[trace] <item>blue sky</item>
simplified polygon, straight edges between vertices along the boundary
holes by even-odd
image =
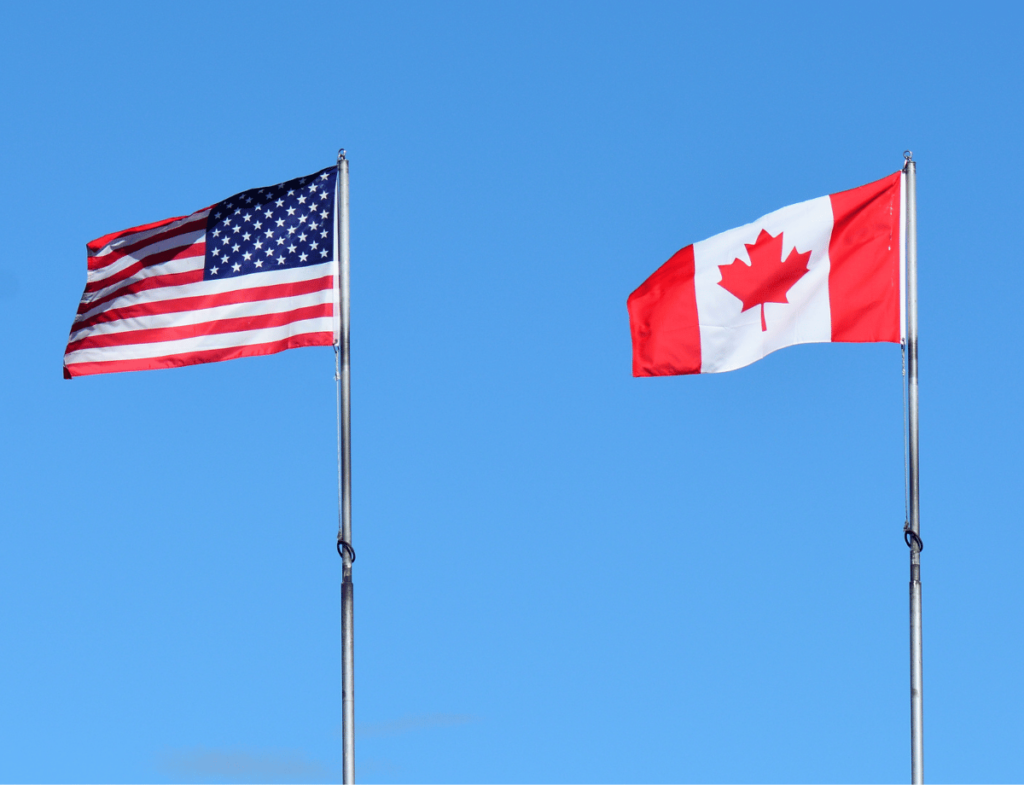
[[[678,248],[793,202],[861,185],[896,170],[907,147],[919,162],[922,502],[927,777],[935,782],[1024,780],[1021,533],[1020,301],[1022,12],[1012,3],[931,4],[577,3],[22,3],[6,8],[0,43],[4,247],[0,255],[2,498],[0,565],[0,780],[25,782],[328,781],[340,779],[340,699],[333,358],[326,347],[190,368],[63,381],[60,360],[85,277],[85,242],[105,233],[195,210],[247,188],[275,183],[329,166],[342,145],[352,160],[354,503],[356,619],[357,776],[372,782],[885,782],[909,779],[909,698],[899,350],[893,345],[796,346],[728,375],[633,380],[625,297]]]

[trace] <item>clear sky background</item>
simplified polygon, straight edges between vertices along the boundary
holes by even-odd
[[[333,354],[325,347],[183,369],[62,380],[61,357],[85,279],[85,242],[108,232],[196,210],[249,187],[268,185],[331,165],[343,145],[352,160],[354,511],[358,778],[378,782],[889,782],[909,779],[908,558],[901,531],[904,518],[900,350],[891,344],[795,346],[738,372],[702,377],[631,379],[626,296],[678,248],[791,203],[860,185],[897,170],[908,147],[919,162],[922,508],[927,779],[938,782],[1024,780],[1022,454],[1022,10],[1012,3],[200,3],[100,3],[7,3],[0,35],[2,182],[0,453],[0,780],[25,782],[328,781],[340,779],[339,615]]]

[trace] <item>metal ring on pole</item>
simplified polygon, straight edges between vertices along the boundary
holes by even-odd
[[[338,157],[337,159],[339,163],[343,160],[345,160],[347,156],[347,152],[345,148],[341,148],[338,153]]]
[[[923,542],[919,535],[911,530],[908,525],[905,525],[904,530],[904,536],[905,542],[908,548],[912,547],[912,542],[917,544],[918,551],[919,553],[923,551]]]
[[[356,559],[356,555],[354,550],[350,543],[344,541],[339,539],[337,543],[337,549],[340,557],[344,559],[343,551],[347,551],[349,555],[351,563],[354,563]]]

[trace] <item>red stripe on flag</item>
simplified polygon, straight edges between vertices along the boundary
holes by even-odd
[[[676,253],[629,296],[627,303],[630,319],[633,349],[633,375],[638,377],[701,373],[701,346],[694,277],[695,273],[694,249],[691,244]]]
[[[108,373],[178,367],[204,363],[222,361],[242,357],[274,354],[288,349],[311,346],[332,346],[334,341],[333,332],[315,332],[286,338],[278,341],[251,345],[199,351],[153,358],[96,362],[75,363],[65,367],[65,378]]]
[[[864,186],[830,195],[834,220],[829,249],[830,264],[829,291],[833,342],[900,342],[900,172]]]
[[[205,242],[197,242],[187,246],[169,249],[151,254],[118,272],[104,279],[91,281],[86,284],[85,291],[87,293],[101,290],[116,283],[129,279],[143,269],[176,259],[201,257],[205,256],[206,246]]]
[[[104,235],[87,243],[87,251],[90,256],[90,264],[93,258],[101,259],[104,257],[93,257],[93,255],[99,252],[106,246],[120,238],[158,228],[186,218],[188,216],[179,216],[138,226]]]
[[[110,251],[102,255],[92,255],[92,245],[107,239],[109,236],[95,240],[88,244],[90,255],[88,259],[88,269],[92,271],[102,269],[125,256],[131,255],[148,246],[182,235],[204,230],[206,225],[206,217],[202,216],[163,231],[148,236],[133,243]],[[183,219],[177,218],[133,230],[128,230],[122,234],[153,229]],[[105,244],[96,249],[96,253],[103,249]]]
[[[236,290],[214,294],[154,301],[116,308],[98,313],[74,325],[73,333],[95,324],[106,323],[131,318],[197,310],[246,302],[253,302],[308,294],[333,288],[334,277],[329,275],[317,279]]]
[[[142,329],[88,336],[68,344],[65,354],[80,350],[105,347],[132,345],[196,338],[208,335],[240,332],[275,327],[309,319],[333,316],[333,303],[325,303],[295,309],[285,312],[230,318],[174,327]]]
[[[197,283],[203,280],[203,269],[185,271],[181,273],[173,273],[141,279],[95,300],[80,303],[78,310],[79,315],[93,310],[103,304],[119,297],[153,289]],[[73,325],[73,331],[78,328]]]

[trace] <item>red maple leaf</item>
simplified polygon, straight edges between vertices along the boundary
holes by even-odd
[[[766,331],[764,303],[788,303],[787,294],[789,289],[808,272],[808,262],[811,252],[798,253],[794,246],[786,260],[782,262],[783,232],[774,238],[763,228],[753,244],[745,244],[750,260],[749,265],[737,258],[730,264],[719,266],[722,277],[719,285],[741,300],[743,305],[741,313],[760,304],[762,331]]]

